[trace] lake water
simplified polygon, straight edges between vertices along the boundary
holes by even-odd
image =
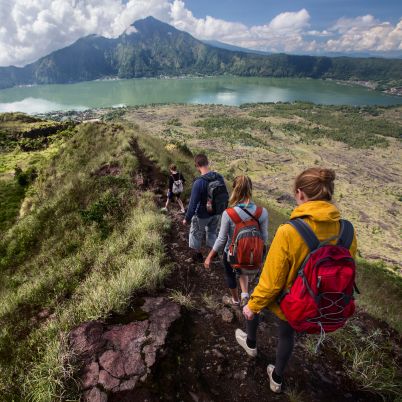
[[[239,105],[244,103],[259,102],[276,102],[307,101],[320,104],[383,105],[402,104],[402,97],[392,96],[370,90],[362,87],[345,85],[330,81],[290,78],[211,77],[210,78],[143,79],[96,81],[58,85],[45,85],[29,87],[20,87],[0,90],[0,112],[20,111],[28,113],[41,113],[59,110],[81,110],[90,108],[128,106],[140,105],[154,103],[175,103]]]

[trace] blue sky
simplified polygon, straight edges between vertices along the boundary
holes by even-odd
[[[0,0],[0,66],[27,64],[57,49],[67,46],[81,37],[91,34],[97,34],[108,37],[116,37],[127,31],[134,21],[151,15],[202,40],[216,40],[238,46],[272,52],[283,52],[293,54],[322,54],[371,55],[393,57],[402,57],[402,0],[256,0]]]
[[[279,1],[269,0],[186,0],[186,4],[196,17],[200,18],[210,15],[217,18],[242,22],[250,26],[263,24],[270,20],[280,13],[287,11],[297,11],[305,7],[311,15],[312,23],[317,28],[322,29],[331,24],[341,17],[356,17],[363,15],[370,14],[382,20],[387,20],[394,23],[398,22],[402,14],[402,0],[388,0],[384,1],[376,0],[283,0]]]

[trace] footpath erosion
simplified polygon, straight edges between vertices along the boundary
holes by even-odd
[[[316,356],[306,345],[305,336],[299,335],[296,339],[295,350],[286,374],[284,393],[280,395],[273,394],[269,389],[266,366],[275,360],[277,321],[269,311],[263,313],[258,336],[258,357],[250,359],[235,341],[234,330],[245,325],[240,309],[222,305],[222,296],[227,292],[220,263],[215,262],[210,272],[206,271],[202,264],[193,264],[187,245],[188,228],[182,225],[183,216],[176,212],[174,204],[169,215],[172,221],[171,231],[166,241],[166,264],[171,266],[171,272],[163,287],[154,294],[136,294],[125,316],[112,315],[107,321],[92,321],[83,323],[69,334],[70,346],[78,357],[80,368],[79,372],[83,401],[191,401],[195,402],[220,401],[375,401],[382,399],[374,394],[362,391],[344,373],[341,356],[326,344]],[[157,203],[163,205],[166,179],[155,164],[144,154],[134,139],[131,146],[142,167],[133,179],[141,189],[154,192]],[[376,325],[372,319],[362,314],[361,319],[366,321],[368,326]]]

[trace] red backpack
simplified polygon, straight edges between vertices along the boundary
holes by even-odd
[[[289,222],[298,232],[309,247],[310,251],[298,271],[297,277],[291,287],[283,292],[279,300],[279,305],[290,325],[298,332],[319,333],[331,332],[344,326],[348,318],[352,316],[355,310],[354,289],[358,292],[355,282],[356,269],[354,260],[349,251],[354,235],[354,230],[352,224],[345,220],[340,220],[340,234],[320,243],[309,225],[299,218]],[[329,242],[337,238],[338,242],[334,246]]]
[[[245,221],[244,222],[234,208],[228,208],[226,211],[232,221],[235,225],[235,227],[227,255],[227,260],[233,268],[240,269],[246,274],[253,274],[258,273],[263,263],[264,251],[264,242],[261,231],[259,220],[263,211],[262,207],[257,207],[256,211],[254,215],[242,207],[241,209],[252,218]]]

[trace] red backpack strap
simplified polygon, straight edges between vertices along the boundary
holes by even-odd
[[[257,220],[260,218],[263,212],[263,208],[259,206],[256,209],[256,211],[254,215]]]
[[[234,223],[236,225],[242,222],[242,220],[236,211],[235,208],[227,208],[226,211],[230,218]]]

